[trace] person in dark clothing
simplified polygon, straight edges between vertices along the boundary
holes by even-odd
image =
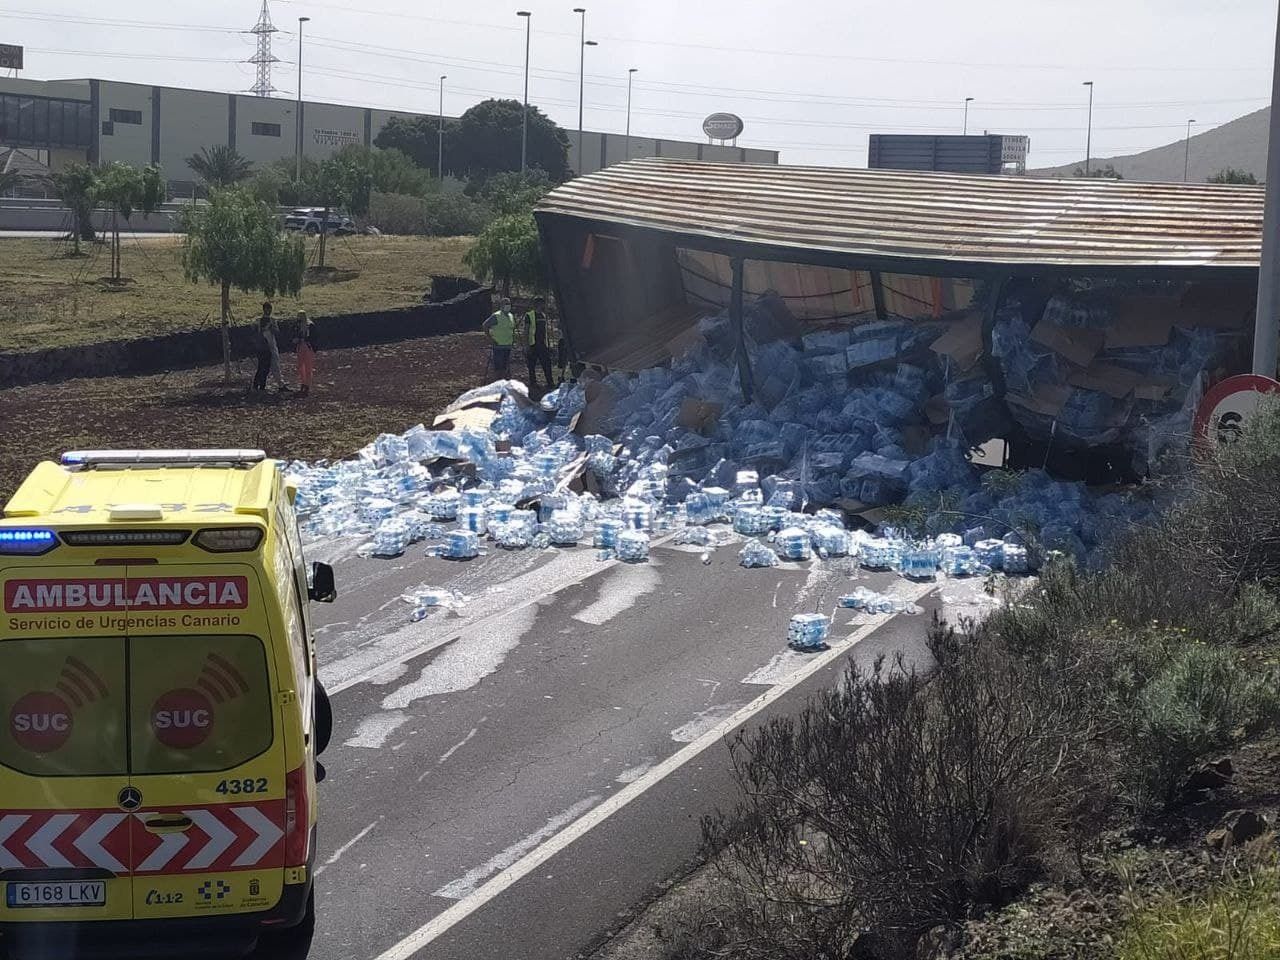
[[[275,353],[272,348],[275,335],[275,325],[272,315],[272,305],[270,301],[262,303],[262,314],[258,320],[255,336],[255,345],[257,364],[253,381],[253,390],[262,391],[266,389],[267,380],[271,372]]]
[[[548,390],[555,386],[552,371],[552,360],[550,323],[545,312],[545,300],[539,297],[525,316],[526,350],[526,361],[528,372],[528,383],[531,388],[536,386],[536,368],[540,366],[544,374]]]
[[[557,356],[556,365],[559,371],[559,379],[562,384],[565,381],[569,372],[570,363],[570,359],[568,343],[564,337],[559,337],[557,345]]]

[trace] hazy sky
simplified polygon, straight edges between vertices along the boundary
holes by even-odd
[[[972,95],[969,132],[1028,133],[1035,167],[1066,163],[1083,158],[1088,80],[1096,82],[1093,156],[1127,153],[1180,139],[1190,117],[1201,131],[1267,105],[1278,0],[975,0],[884,0],[851,3],[846,0],[587,0],[587,37],[600,43],[586,51],[586,128],[624,130],[627,68],[637,67],[632,120],[633,134],[699,140],[701,117],[725,109],[745,118],[740,144],[780,149],[784,162],[864,166],[869,132],[960,133],[964,98]],[[572,0],[467,0],[371,0],[369,7],[339,0],[274,0],[276,85],[289,97],[296,90],[297,17],[307,16],[303,95],[310,99],[430,112],[438,108],[438,77],[445,73],[445,112],[455,115],[482,98],[522,95],[524,29],[515,12],[522,1],[533,14],[530,99],[567,128],[577,128],[579,24]],[[0,9],[0,41],[25,44],[28,78],[95,77],[230,91],[251,86],[254,37],[242,32],[254,24],[261,0],[117,0],[109,5],[81,0],[12,0]]]

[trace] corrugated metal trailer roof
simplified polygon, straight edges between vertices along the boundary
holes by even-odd
[[[536,209],[544,226],[563,216],[601,226],[622,225],[674,235],[685,245],[751,258],[903,269],[934,275],[1052,272],[1088,274],[1210,274],[1218,277],[1255,275],[1259,264],[1264,200],[1263,187],[1080,179],[1057,180],[908,171],[722,164],[664,159],[643,159],[620,164],[557,187]]]

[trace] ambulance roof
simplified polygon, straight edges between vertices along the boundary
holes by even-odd
[[[37,465],[4,508],[5,520],[72,526],[151,522],[209,525],[222,522],[243,523],[249,515],[269,520],[272,491],[279,467],[259,451],[96,451],[64,455],[64,463],[43,462]],[[157,454],[174,454],[170,459]]]

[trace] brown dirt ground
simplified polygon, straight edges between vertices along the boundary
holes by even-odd
[[[0,504],[40,459],[55,458],[67,449],[113,447],[259,447],[280,458],[340,458],[349,456],[381,432],[399,432],[419,422],[427,422],[460,393],[483,382],[486,360],[484,336],[475,332],[323,352],[318,357],[315,387],[309,397],[248,390],[254,362],[248,359],[235,364],[233,387],[223,388],[221,364],[160,375],[87,379],[0,390]],[[286,381],[296,383],[292,354],[282,356]]]

